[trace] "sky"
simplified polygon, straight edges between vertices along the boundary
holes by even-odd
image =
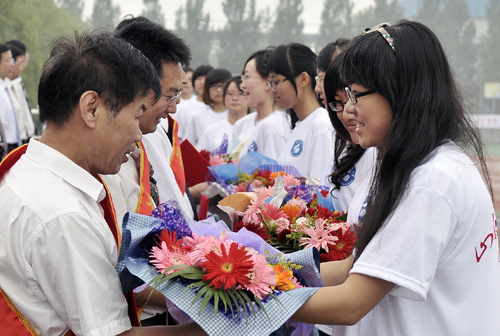
[[[317,34],[320,26],[324,0],[302,0],[303,7],[302,18],[304,22],[304,33],[309,34]],[[206,0],[204,4],[204,12],[210,13],[210,25],[212,29],[218,29],[223,27],[225,23],[225,17],[222,7],[223,0]],[[166,27],[171,29],[175,28],[175,14],[179,7],[184,6],[187,0],[160,0],[161,7],[166,19]],[[140,15],[144,7],[142,0],[112,0],[114,4],[120,5],[122,17],[127,14],[131,14],[135,16]],[[272,14],[274,12],[280,0],[256,0],[256,6],[258,11],[263,10],[269,7]],[[374,4],[374,0],[354,0],[354,12],[361,10]],[[84,10],[83,16],[86,20],[91,16],[95,0],[84,0]]]

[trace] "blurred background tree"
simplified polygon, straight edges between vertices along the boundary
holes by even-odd
[[[184,38],[192,50],[192,67],[194,68],[199,65],[208,64],[208,58],[211,48],[211,40],[213,39],[213,35],[209,29],[210,19],[210,14],[203,14],[203,7],[205,0],[187,0],[185,7],[180,7],[176,14],[175,29],[177,34]]]
[[[143,1],[145,8],[142,12],[141,15],[151,20],[152,21],[162,25],[165,25],[165,17],[161,6],[159,2],[159,0],[143,0]]]
[[[90,22],[91,26],[95,28],[99,28],[108,26],[115,27],[119,23],[120,19],[120,9],[119,5],[113,5],[112,0],[95,0],[92,15]]]
[[[292,42],[304,43],[304,37],[303,33],[304,23],[300,16],[303,10],[302,1],[300,0],[280,0],[277,7],[273,26],[269,33],[268,44],[275,46]]]
[[[223,29],[218,32],[219,47],[218,52],[218,60],[225,60],[218,65],[227,69],[234,74],[241,73],[244,62],[251,53],[263,47],[262,40],[262,34],[260,29],[261,15],[256,12],[255,4],[255,0],[225,0],[223,3],[223,10],[227,18],[227,23]]]
[[[354,5],[351,0],[324,0],[323,10],[321,16],[320,34],[317,35],[317,41],[320,49],[327,45],[327,44],[336,40],[341,37],[345,38],[349,38],[354,35],[352,24],[352,11]]]
[[[27,47],[27,51],[30,55],[30,60],[26,69],[22,75],[23,79],[32,108],[37,106],[37,88],[43,64],[48,56],[49,46],[52,40],[65,34],[72,34],[76,30],[83,30],[88,29],[88,25],[81,20],[81,15],[78,11],[72,10],[66,10],[56,5],[53,0],[17,0],[13,1],[0,1],[0,41],[3,42],[14,39],[22,41]]]

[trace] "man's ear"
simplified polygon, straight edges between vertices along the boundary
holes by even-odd
[[[98,93],[94,91],[86,91],[81,95],[78,107],[79,107],[79,112],[82,119],[86,125],[90,128],[95,128],[96,124],[97,116],[97,111],[100,106],[102,102]]]

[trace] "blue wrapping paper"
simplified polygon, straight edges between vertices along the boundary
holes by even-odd
[[[319,273],[319,255],[316,249],[307,249],[285,256],[291,261],[304,267],[293,272],[305,287],[279,293],[278,298],[279,302],[271,298],[262,302],[269,318],[256,305],[256,314],[250,314],[246,321],[244,313],[239,320],[226,315],[220,309],[218,315],[214,314],[213,306],[210,302],[200,314],[198,312],[202,303],[202,299],[192,302],[197,293],[194,289],[185,290],[186,283],[176,279],[169,280],[160,285],[157,289],[205,330],[208,335],[228,335],[229,329],[231,335],[241,335],[256,336],[267,335],[277,329],[283,324],[303,305],[306,300],[320,288],[324,286]],[[124,260],[128,271],[146,283],[150,283],[154,277],[158,275],[157,271],[145,258],[145,251],[140,246],[143,239],[152,231],[159,230],[168,225],[168,221],[132,213],[128,213],[124,219],[124,235],[131,237]],[[280,253],[268,244],[257,235],[246,230],[242,230],[238,233],[230,232],[222,221],[218,222],[211,220],[196,222],[188,219],[187,224],[193,233],[200,235],[219,235],[224,231],[231,239],[247,246],[252,246],[262,254],[266,249],[273,253]],[[312,329],[314,325],[309,325],[303,329],[305,334]],[[175,208],[176,205],[174,201],[170,206]]]

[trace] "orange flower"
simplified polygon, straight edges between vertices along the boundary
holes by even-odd
[[[291,221],[293,218],[297,217],[301,209],[297,206],[288,204],[285,204],[282,208],[283,212],[287,215],[289,220]]]
[[[293,286],[292,280],[293,274],[291,270],[285,270],[283,266],[282,266],[278,264],[274,266],[273,270],[277,273],[276,278],[276,286],[272,289],[276,288],[279,290],[284,291],[294,289],[294,284]]]
[[[288,175],[285,173],[287,172],[280,171],[282,172],[275,172],[270,174],[270,180],[273,181],[278,175],[278,174],[282,176]]]

